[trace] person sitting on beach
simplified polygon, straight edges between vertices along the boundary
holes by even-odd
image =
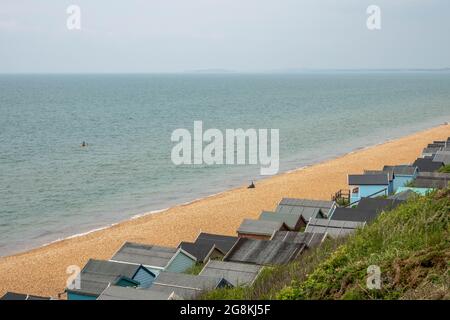
[[[255,187],[255,186],[253,182],[253,180],[250,185],[249,184],[248,189],[256,188]]]

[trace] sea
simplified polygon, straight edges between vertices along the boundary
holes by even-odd
[[[281,74],[210,74],[206,73],[156,74],[34,74],[0,75],[0,256],[7,256],[59,240],[85,233],[145,214],[149,214],[250,183],[268,177],[260,176],[260,165],[175,165],[170,158],[175,143],[170,140],[173,131],[182,127],[193,133],[194,121],[202,121],[204,129],[279,129],[280,173],[303,167],[438,125],[450,120],[450,72],[320,72]],[[87,147],[80,147],[85,140]]]

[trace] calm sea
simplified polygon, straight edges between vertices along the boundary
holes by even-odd
[[[178,128],[192,129],[194,120],[202,120],[205,128],[278,128],[280,132],[280,171],[293,169],[448,121],[450,117],[450,73],[321,73],[296,75],[214,75],[210,74],[152,75],[0,75],[0,255],[6,255],[123,220],[141,213],[165,208],[212,194],[259,179],[259,166],[174,166],[169,158],[174,144],[170,141],[172,131]],[[88,147],[80,148],[81,141],[87,141]]]

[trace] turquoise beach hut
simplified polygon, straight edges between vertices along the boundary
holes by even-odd
[[[416,166],[408,165],[401,165],[389,166],[387,165],[383,167],[383,172],[393,173],[394,177],[393,186],[393,192],[397,192],[398,188],[406,186],[410,182],[415,179],[418,173],[418,169]]]
[[[80,273],[79,277],[79,281],[75,280],[72,287],[66,289],[67,297],[68,300],[96,300],[106,288],[112,285],[124,287],[148,288],[157,276],[142,265],[137,265],[100,260],[90,259]]]

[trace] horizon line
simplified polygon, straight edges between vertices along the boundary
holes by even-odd
[[[32,71],[16,72],[0,72],[0,75],[146,75],[153,74],[157,75],[168,74],[244,74],[293,74],[312,73],[335,72],[415,72],[441,72],[450,71],[450,67],[442,67],[440,68],[301,68],[265,70],[259,70],[249,71],[226,69],[217,68],[188,70],[182,71],[145,71],[141,72],[129,71],[113,71],[109,72],[95,71],[69,72],[61,71],[48,71],[36,72]]]

